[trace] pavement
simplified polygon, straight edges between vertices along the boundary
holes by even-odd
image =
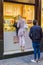
[[[32,55],[28,55],[19,57],[17,57],[6,59],[0,60],[0,65],[43,65],[43,53],[41,53],[41,58],[40,62],[36,63],[38,62],[35,63],[31,62],[31,59],[35,58],[34,57],[33,53]]]

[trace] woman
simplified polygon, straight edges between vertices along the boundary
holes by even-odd
[[[18,16],[18,20],[17,27],[19,27],[18,35],[19,37],[19,42],[21,49],[21,51],[24,51],[25,43],[25,30],[24,26],[25,24],[25,20],[20,16]]]

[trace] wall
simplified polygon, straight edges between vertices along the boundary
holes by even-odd
[[[3,4],[2,0],[0,0],[0,58],[2,58],[3,54]]]

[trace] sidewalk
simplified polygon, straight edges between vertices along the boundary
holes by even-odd
[[[39,63],[35,63],[31,62],[31,59],[33,59],[33,55],[22,56],[20,57],[12,58],[1,60],[0,61],[0,65],[43,65],[43,58],[42,60],[43,56],[43,53],[41,53],[41,59],[42,59]]]

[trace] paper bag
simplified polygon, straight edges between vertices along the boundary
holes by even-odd
[[[19,37],[18,36],[14,36],[13,39],[14,43],[19,43]]]

